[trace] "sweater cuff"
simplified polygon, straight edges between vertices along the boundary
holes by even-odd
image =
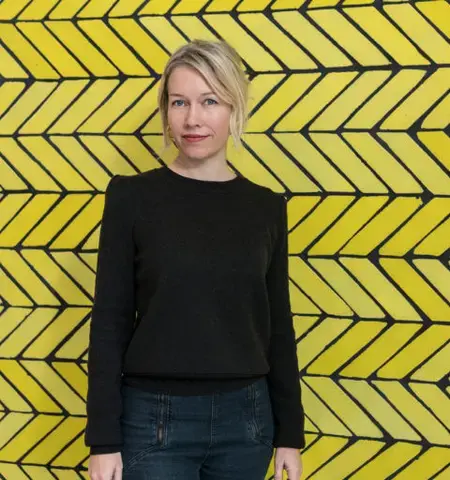
[[[300,430],[297,435],[295,432],[285,431],[286,432],[276,431],[273,444],[275,448],[292,448],[303,449],[306,443],[304,433]]]
[[[90,449],[90,454],[92,455],[103,454],[112,453],[116,453],[121,451],[121,445],[104,445],[100,446],[91,446]]]
[[[306,444],[304,427],[305,419],[302,406],[290,409],[286,406],[284,409],[291,414],[281,418],[281,422],[275,420],[275,428],[273,444],[275,448],[281,447],[303,449]]]

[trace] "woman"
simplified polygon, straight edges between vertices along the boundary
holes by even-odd
[[[179,152],[172,164],[131,176],[115,175],[107,187],[100,237],[95,294],[91,322],[88,370],[86,445],[91,447],[89,467],[90,479],[169,480],[264,480],[275,447],[275,479],[281,480],[284,468],[291,480],[298,480],[302,471],[299,449],[304,447],[303,418],[294,333],[289,300],[288,283],[286,198],[233,172],[227,167],[226,146],[230,134],[237,146],[245,126],[248,83],[236,51],[226,43],[196,40],[180,48],[169,60],[160,83],[159,104],[166,147],[173,141]]]

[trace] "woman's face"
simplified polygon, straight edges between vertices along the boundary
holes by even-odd
[[[174,69],[168,80],[168,121],[172,135],[180,153],[190,158],[202,159],[221,155],[225,156],[226,146],[229,134],[229,126],[231,107],[219,98],[201,75],[191,68],[181,66]]]

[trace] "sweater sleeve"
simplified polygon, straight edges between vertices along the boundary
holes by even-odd
[[[91,447],[91,453],[120,451],[122,442],[120,419],[122,410],[121,389],[122,364],[123,356],[133,330],[135,315],[134,284],[134,244],[132,234],[132,206],[130,200],[130,192],[127,176],[115,175],[110,181],[106,189],[104,206],[100,231],[95,285],[90,327],[88,354],[88,385],[86,405],[87,420],[85,432],[85,444]]]
[[[304,416],[301,395],[295,335],[291,311],[289,292],[288,259],[287,220],[287,202],[284,196],[280,194],[278,221],[278,236],[275,244],[266,278],[269,298],[271,317],[271,336],[269,354],[269,365],[268,382],[275,425],[274,447],[282,447],[301,448],[305,447],[304,430]]]

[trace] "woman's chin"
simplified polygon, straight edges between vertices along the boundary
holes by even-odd
[[[211,149],[191,147],[188,147],[181,150],[184,155],[189,158],[193,159],[197,159],[199,160],[211,157],[215,154],[215,151]]]

